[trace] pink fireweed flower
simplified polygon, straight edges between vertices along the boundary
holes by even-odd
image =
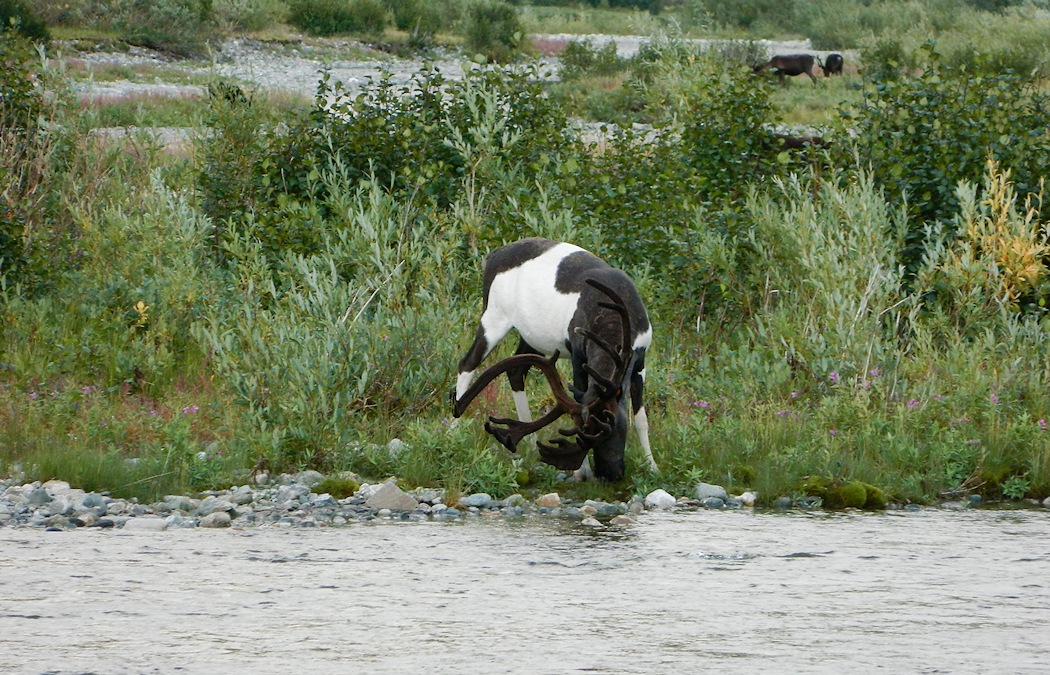
[[[880,376],[880,372],[878,368],[874,368],[869,371],[869,374],[872,378],[876,378]]]
[[[1047,422],[1043,419],[1039,419],[1037,422],[1038,426],[1040,427],[1040,431],[1044,431],[1043,432],[1047,431]]]
[[[918,408],[920,404],[916,399],[913,398],[908,401],[906,405],[910,409]]]
[[[994,406],[999,404],[999,399],[997,395],[993,393],[992,395],[991,393],[990,399]]]
[[[829,376],[830,381],[834,384],[838,384],[839,382],[839,375],[836,371],[832,371]]]
[[[705,400],[693,401],[692,406],[707,409],[705,408],[710,408],[711,404]]]
[[[188,414],[197,412],[200,407],[194,404],[181,409],[182,414]]]

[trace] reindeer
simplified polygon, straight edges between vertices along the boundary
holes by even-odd
[[[484,428],[513,453],[521,439],[548,426],[566,414],[574,423],[551,443],[537,442],[541,460],[562,470],[575,470],[577,480],[592,476],[587,454],[593,449],[593,475],[608,481],[621,481],[625,472],[624,454],[628,423],[628,391],[634,423],[651,470],[658,470],[649,445],[647,417],[642,399],[646,351],[653,335],[643,302],[629,276],[579,246],[532,237],[501,247],[485,257],[483,276],[483,311],[473,344],[459,364],[453,414],[458,419],[485,386],[502,373],[507,373],[519,419],[490,417]],[[535,366],[552,388],[556,406],[540,419],[533,422],[524,389],[526,373]],[[516,353],[485,370],[471,385],[480,362],[514,328],[520,335]],[[555,365],[560,355],[571,359],[573,376],[572,396],[568,393]]]
[[[797,76],[803,74],[807,74],[814,83],[818,81],[813,71],[815,59],[812,54],[790,54],[788,55],[775,55],[767,62],[752,67],[755,73],[760,73],[766,70],[771,70],[779,77],[781,85],[785,84],[785,76]]]
[[[821,62],[818,56],[818,62],[826,78],[832,75],[841,75],[843,70],[844,60],[842,55],[838,53],[832,53],[827,56],[825,61]]]

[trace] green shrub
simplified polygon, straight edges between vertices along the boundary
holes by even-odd
[[[915,77],[879,70],[891,79],[873,81],[866,89],[859,109],[843,113],[841,138],[852,138],[852,142],[841,144],[845,153],[855,153],[862,166],[870,166],[877,181],[883,186],[891,203],[900,206],[907,204],[911,220],[908,242],[902,254],[908,268],[914,271],[925,247],[925,223],[950,223],[959,209],[956,187],[960,181],[979,183],[989,156],[1012,171],[1019,195],[1035,192],[1050,163],[1050,137],[1045,132],[1045,121],[1050,99],[1033,87],[1031,78],[1010,73],[987,74],[943,66],[938,53],[929,44],[924,50],[924,70]],[[839,157],[845,165],[851,160],[844,156]]]
[[[360,483],[352,478],[339,476],[327,476],[319,483],[312,488],[312,492],[319,494],[329,493],[334,499],[345,499],[354,495],[360,488]]]
[[[293,0],[289,5],[289,20],[291,24],[309,34],[319,36],[328,36],[340,34],[362,34],[372,36],[382,34],[389,20],[387,10],[381,0],[297,0]]]
[[[606,76],[625,71],[628,67],[628,62],[617,55],[617,47],[614,41],[609,41],[600,47],[596,46],[589,40],[570,40],[560,56],[560,75],[563,80],[572,80],[587,76]]]
[[[123,0],[116,12],[116,16],[112,20],[114,28],[119,31],[128,42],[181,56],[196,56],[202,54],[208,43],[215,35],[211,12],[211,0]]]
[[[33,12],[24,0],[0,0],[0,36],[10,31],[14,31],[35,42],[46,43],[50,41],[50,35],[46,23]]]
[[[197,184],[201,192],[201,208],[213,223],[213,250],[220,254],[224,225],[230,219],[242,219],[252,212],[264,192],[255,166],[268,149],[270,138],[262,127],[260,112],[239,89],[221,81],[208,88],[220,94],[211,96],[209,109],[204,118],[212,133],[201,136],[198,142],[200,162]]]
[[[455,202],[465,187],[464,178],[470,177],[479,192],[487,186],[486,176],[506,178],[496,167],[523,166],[536,173],[551,165],[566,148],[565,116],[548,96],[533,69],[477,68],[470,69],[460,81],[446,81],[439,71],[423,69],[406,85],[395,86],[388,77],[374,82],[355,96],[348,96],[339,84],[322,83],[321,99],[335,100],[330,112],[319,107],[276,146],[261,169],[281,176],[272,182],[273,199],[308,199],[325,188],[316,177],[338,164],[350,185],[373,179],[392,192],[444,210]],[[488,186],[505,195],[514,185]]]
[[[51,110],[43,85],[47,76],[38,66],[38,55],[31,39],[12,32],[0,33],[0,185],[4,186],[0,194],[0,277],[9,282],[22,281],[21,273],[29,260],[31,233],[44,228],[48,219],[47,204],[52,192],[51,162],[56,138],[41,128]]]
[[[764,18],[782,16],[793,12],[794,0],[702,0],[703,9],[711,20],[719,24],[735,28],[748,29]]]
[[[491,62],[504,63],[514,60],[520,53],[525,39],[525,33],[517,9],[499,0],[481,0],[469,9],[464,30],[465,38],[464,46],[469,52],[483,56]]]
[[[257,31],[271,27],[284,20],[287,8],[283,0],[213,0],[212,8],[215,21],[224,31],[229,33],[241,31]]]
[[[393,17],[394,26],[399,30],[407,32],[412,36],[421,37],[432,36],[451,24],[445,12],[448,8],[446,3],[433,2],[433,0],[385,0],[386,5]]]

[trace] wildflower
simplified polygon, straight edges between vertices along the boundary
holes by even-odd
[[[28,393],[28,397],[32,400],[37,400],[38,398],[38,393],[34,391]]]
[[[1047,431],[1047,422],[1043,418],[1039,419],[1037,423],[1040,427],[1040,431],[1044,431],[1043,432]]]
[[[878,378],[880,376],[880,372],[878,368],[874,368],[869,371],[869,375],[874,379],[874,378]]]
[[[182,408],[181,412],[184,414],[188,414],[197,412],[200,407],[194,404],[186,407]]]
[[[836,371],[832,371],[830,374],[829,378],[832,383],[832,384],[837,385],[839,382],[839,375]]]
[[[776,413],[778,416],[783,417],[793,414],[791,410],[781,410]]]
[[[839,434],[838,433],[837,429],[831,428],[833,429],[829,429],[829,434],[831,437],[835,437]]]
[[[705,409],[710,407],[710,402],[704,400],[693,401],[692,406],[694,407],[705,408]]]
[[[92,385],[93,386],[83,386],[80,388],[82,393],[86,395],[89,394],[93,393],[96,389],[96,387]]]
[[[942,394],[936,394],[934,397],[937,402],[943,402],[943,398],[944,398]]]
[[[792,399],[797,398],[800,394],[797,390],[791,392],[790,396]]]
[[[994,406],[999,404],[999,399],[997,395],[993,393],[990,398]]]
[[[910,409],[918,408],[920,404],[919,403],[916,399],[913,398],[908,401],[906,405]]]

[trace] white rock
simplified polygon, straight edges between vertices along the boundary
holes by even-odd
[[[539,496],[535,501],[536,507],[555,508],[561,505],[560,495],[557,493],[550,493]]]
[[[747,491],[738,496],[738,498],[744,506],[752,507],[755,503],[757,497],[756,493],[751,491]]]
[[[674,506],[678,501],[663,489],[657,489],[648,494],[645,499],[645,504],[653,508],[669,508]]]
[[[587,517],[582,520],[581,523],[583,526],[590,527],[602,527],[601,522],[596,519],[592,517]]]
[[[139,517],[135,518],[130,518],[124,523],[123,530],[128,531],[162,531],[167,529],[167,522],[164,518],[150,517]]]

